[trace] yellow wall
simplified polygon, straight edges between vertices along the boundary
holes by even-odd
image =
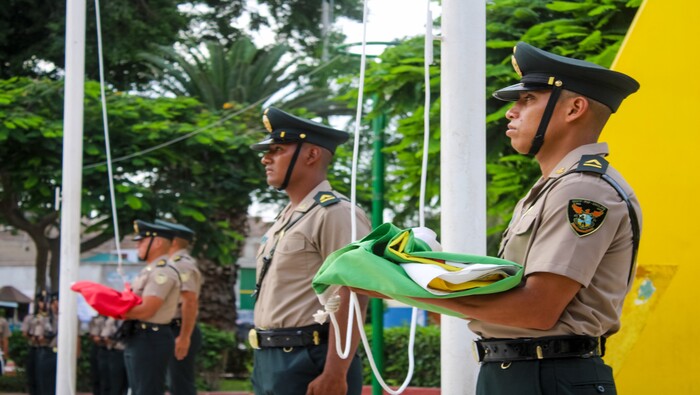
[[[700,370],[700,254],[696,253],[694,243],[700,243],[700,172],[698,164],[700,157],[700,62],[700,0],[646,0],[641,8],[613,67],[634,77],[641,83],[641,89],[624,102],[617,114],[613,115],[602,137],[611,147],[610,163],[622,172],[636,191],[642,205],[644,219],[638,271],[632,292],[628,296],[623,313],[622,331],[610,339],[606,360],[615,370],[618,392],[622,394],[700,394],[700,381],[695,378]]]

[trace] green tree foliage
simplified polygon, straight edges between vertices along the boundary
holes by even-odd
[[[106,80],[116,87],[123,90],[146,86],[150,83],[148,69],[137,57],[138,53],[160,46],[170,46],[188,38],[196,42],[204,40],[218,41],[227,45],[253,32],[271,31],[277,42],[289,42],[300,53],[320,59],[323,41],[321,31],[321,0],[297,0],[291,1],[269,0],[250,1],[244,0],[216,0],[184,1],[176,0],[120,1],[100,1],[100,17]],[[19,76],[61,78],[65,60],[65,35],[66,1],[38,0],[6,0],[0,12],[0,78]],[[86,28],[86,74],[89,79],[99,80],[95,2],[87,1]],[[356,20],[361,18],[361,2],[357,0],[334,0],[334,14]],[[330,32],[330,42],[342,39],[338,32]]]
[[[0,78],[5,79],[20,76],[60,78],[60,70],[64,68],[65,56],[65,33],[66,1],[40,0],[6,0],[0,10]],[[180,31],[188,27],[189,18],[178,10],[179,0],[158,0],[154,1],[101,1],[102,38],[107,77],[110,82],[121,88],[129,87],[133,84],[145,83],[142,66],[135,57],[136,51],[152,44],[169,45],[176,41]],[[86,35],[86,72],[89,78],[98,80],[97,34],[94,2],[87,0]]]
[[[285,62],[283,58],[289,50],[288,46],[281,44],[274,45],[264,49],[258,49],[248,37],[241,37],[228,48],[218,42],[210,41],[202,48],[198,46],[190,46],[184,53],[170,47],[160,47],[156,53],[142,53],[142,57],[151,67],[153,77],[166,92],[179,96],[190,96],[196,98],[213,110],[222,109],[225,105],[233,103],[244,104],[261,104],[274,94],[296,82],[296,76],[288,69],[295,64],[293,60]]]
[[[225,44],[229,44],[252,32],[269,29],[274,33],[277,42],[283,42],[287,43],[303,53],[319,58],[322,52],[323,36],[322,16],[321,14],[323,1],[333,5],[332,14],[336,17],[343,17],[353,20],[362,20],[362,0],[262,0],[253,1],[243,0],[199,0],[191,3],[200,5],[196,14],[196,20],[199,25],[198,33],[193,32],[189,35],[198,41],[202,39],[219,41]],[[238,18],[244,14],[249,22],[247,26],[242,26]],[[333,32],[335,37],[331,41],[338,39],[337,32]]]
[[[258,158],[249,152],[248,145],[258,136],[250,136],[247,125],[255,121],[232,113],[224,116],[211,112],[193,98],[147,98],[114,91],[107,94],[116,203],[122,237],[131,232],[131,222],[136,218],[173,217],[193,227],[199,236],[194,252],[219,264],[232,264],[236,259],[251,191],[261,186],[260,177],[250,176],[257,173]],[[58,276],[58,216],[54,201],[54,190],[62,185],[62,82],[13,78],[0,81],[0,157],[4,158],[0,168],[0,223],[28,232],[37,246],[37,287],[42,290],[47,257],[52,257],[50,286],[56,288]],[[99,85],[88,81],[85,88],[84,160],[82,205],[84,238],[80,248],[85,251],[114,237],[111,213]]]
[[[605,66],[610,65],[640,4],[639,0],[593,0],[571,1],[519,0],[496,0],[487,4],[487,92],[472,92],[487,100],[487,145],[489,253],[495,254],[499,237],[511,216],[513,206],[539,176],[539,169],[533,159],[515,154],[505,134],[506,126],[505,113],[510,105],[491,98],[491,92],[518,81],[510,63],[513,46],[520,40],[563,55],[589,60]],[[392,207],[396,215],[394,222],[401,226],[416,226],[423,142],[424,85],[423,38],[416,38],[387,49],[378,61],[368,65],[365,84],[365,98],[377,93],[378,98],[365,118],[367,122],[383,113],[390,116],[387,138],[387,182],[393,186],[387,192],[388,205]],[[426,201],[428,208],[426,224],[438,230],[440,174],[439,160],[440,156],[440,70],[439,45],[435,44],[435,62],[430,68],[430,133]],[[357,96],[355,89],[340,98],[349,102]],[[352,86],[349,81],[343,80],[347,87]]]

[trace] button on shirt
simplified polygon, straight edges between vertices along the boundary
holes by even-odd
[[[257,254],[257,277],[263,266],[263,257],[269,257],[273,247],[277,241],[271,264],[263,281],[254,310],[254,319],[256,327],[270,329],[307,326],[315,323],[313,315],[318,310],[323,308],[311,286],[312,279],[328,255],[354,241],[351,228],[351,203],[343,198],[338,202],[329,206],[314,205],[314,198],[320,191],[332,191],[328,181],[323,181],[303,199],[294,210],[288,205],[265,235]],[[357,207],[356,214],[357,240],[370,233],[371,226],[363,211]],[[289,229],[283,232],[284,228],[302,215],[301,219]],[[343,197],[336,192],[332,192],[336,197]]]
[[[609,150],[606,143],[583,145],[571,152],[557,165],[548,177],[540,179],[531,190],[516,206],[512,220],[505,233],[501,245],[501,254],[503,258],[522,264],[525,268],[525,276],[539,272],[553,273],[570,278],[580,283],[582,287],[570,302],[553,328],[549,330],[537,330],[498,325],[476,320],[470,322],[470,329],[484,338],[518,338],[566,335],[608,336],[619,330],[622,305],[630,286],[628,282],[633,251],[632,229],[627,205],[615,190],[597,174],[576,172],[562,176],[568,171],[576,168],[582,155],[597,155],[606,156]],[[573,229],[567,214],[572,199],[582,199],[595,202],[606,207],[608,211],[603,221],[594,232],[581,236]],[[636,196],[628,184],[615,169],[609,166],[606,173],[618,183],[629,196],[641,225],[641,210]]]

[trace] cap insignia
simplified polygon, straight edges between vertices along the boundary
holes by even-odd
[[[303,133],[298,136],[302,139],[305,139],[306,138],[306,134]]]
[[[284,139],[283,138],[285,137],[286,133],[285,131],[281,131],[280,134],[280,138]]]
[[[569,203],[567,212],[570,225],[576,234],[580,237],[586,236],[595,232],[603,223],[607,213],[608,208],[596,202],[583,199],[571,199]]]
[[[266,129],[270,133],[272,133],[273,128],[266,114],[267,113],[267,109],[264,114],[262,119],[263,121],[263,123]]]
[[[518,76],[522,78],[523,75],[520,69],[516,59],[515,56],[510,57],[512,61],[512,65]],[[514,51],[515,53],[515,50]]]

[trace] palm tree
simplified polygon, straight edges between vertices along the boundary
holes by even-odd
[[[216,41],[208,41],[202,45],[190,47],[183,51],[170,47],[157,47],[155,52],[141,54],[141,58],[150,65],[153,76],[158,82],[157,89],[178,96],[190,96],[196,98],[213,110],[220,110],[228,103],[236,103],[242,105],[263,102],[275,94],[295,83],[296,77],[293,72],[293,67],[296,61],[283,59],[290,49],[284,44],[277,44],[259,50],[249,38],[241,38],[228,48]]]

